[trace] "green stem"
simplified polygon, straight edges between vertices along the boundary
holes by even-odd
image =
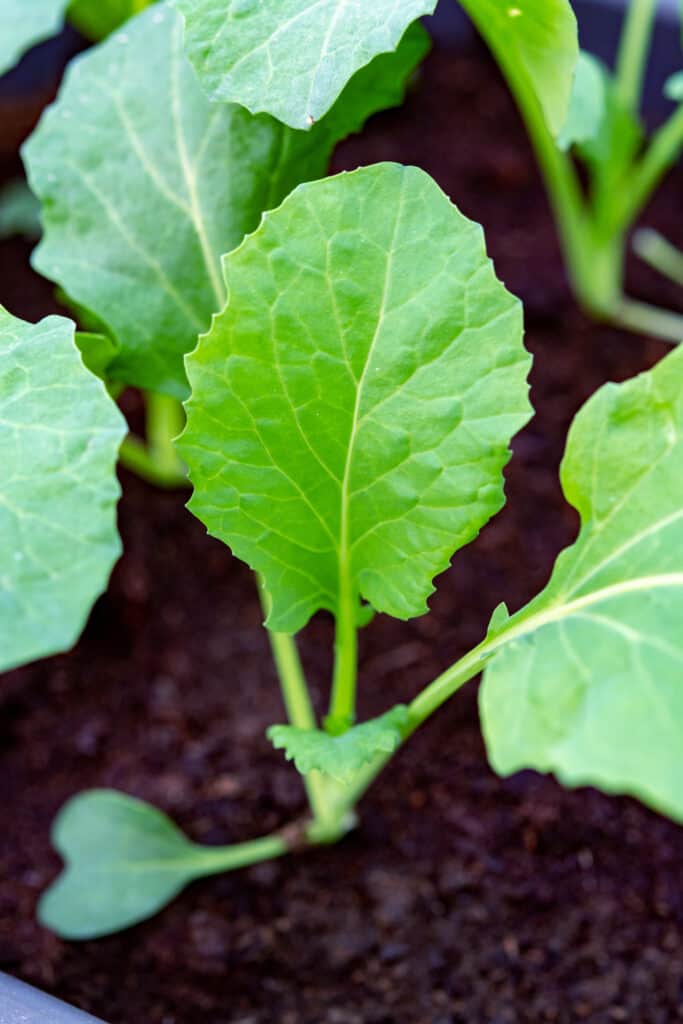
[[[658,232],[652,229],[642,229],[634,234],[633,245],[634,250],[641,259],[651,267],[675,283],[683,287],[683,252],[671,243]]]
[[[303,729],[317,729],[317,723],[295,638],[287,634],[268,630],[270,644],[279,679],[288,720],[295,727]],[[317,822],[330,824],[329,801],[327,795],[325,780],[321,773],[314,771],[303,777],[304,783],[312,813]],[[262,606],[266,620],[270,612],[270,599],[263,580],[260,576],[256,579]]]
[[[683,105],[680,105],[671,116],[656,132],[644,154],[633,168],[629,181],[629,185],[618,211],[618,223],[623,229],[632,224],[666,173],[676,162],[680,156],[683,145]]]
[[[124,467],[155,486],[163,488],[173,489],[187,485],[187,478],[185,472],[180,473],[176,470],[169,472],[157,459],[150,449],[141,441],[133,435],[129,435],[124,439],[119,452],[119,462]]]
[[[280,857],[290,852],[291,846],[281,832],[258,839],[227,846],[210,847],[195,845],[192,852],[193,866],[196,862],[196,876],[206,876],[238,869],[250,865]]]
[[[678,344],[683,342],[683,314],[663,309],[624,297],[620,305],[615,318],[615,322],[629,330],[656,338],[671,344]]]
[[[342,571],[341,578],[345,581],[341,587],[339,607],[336,618],[335,655],[332,688],[329,713],[325,720],[325,728],[331,735],[339,735],[345,732],[354,724],[355,718],[357,671],[357,639],[356,612],[357,604],[349,580],[350,574]]]
[[[625,107],[636,113],[639,108],[642,95],[643,84],[656,12],[657,0],[631,0],[623,25],[616,66],[615,81],[617,93]]]

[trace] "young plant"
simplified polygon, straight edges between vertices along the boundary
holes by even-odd
[[[404,619],[425,613],[433,579],[503,504],[503,476],[510,439],[530,417],[526,380],[530,359],[523,346],[521,306],[495,278],[479,228],[461,215],[426,174],[414,168],[383,164],[299,187],[223,263],[229,301],[186,362],[192,391],[180,448],[195,488],[190,508],[258,574],[289,723],[269,729],[270,738],[304,774],[311,817],[265,837],[226,847],[203,847],[191,842],[159,811],[120,793],[96,790],[70,800],[56,822],[54,840],[66,863],[66,871],[41,901],[42,922],[70,938],[95,937],[124,927],[155,913],[190,880],[339,839],[354,825],[357,802],[400,745],[466,682],[483,672],[481,712],[491,764],[503,775],[524,767],[554,773],[567,785],[592,784],[614,793],[629,793],[683,822],[680,757],[683,734],[683,476],[683,350],[676,350],[651,371],[623,385],[606,385],[584,406],[571,428],[561,472],[564,494],[581,515],[579,539],[559,556],[547,588],[513,617],[500,605],[482,642],[426,687],[408,706],[394,706],[372,721],[356,723],[357,632],[377,611]],[[292,636],[321,609],[335,616],[336,638],[328,714],[318,723]]]
[[[61,317],[49,317],[36,326],[18,320],[0,307],[0,462],[3,468],[0,484],[0,671],[64,650],[74,645],[96,597],[105,589],[111,568],[121,552],[116,526],[116,504],[120,493],[115,473],[116,456],[126,428],[122,417],[100,381],[83,366],[74,337],[74,325]]]

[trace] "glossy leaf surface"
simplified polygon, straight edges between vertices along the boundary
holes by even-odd
[[[278,0],[274,3],[263,3],[258,0],[172,0],[186,20],[186,50],[210,99],[235,102],[255,113],[266,112],[293,128],[306,130],[327,113],[353,74],[378,55],[395,50],[408,26],[422,15],[432,13],[437,0],[377,0],[370,4],[356,0]]]
[[[495,277],[480,227],[463,217],[425,172],[392,164],[381,164],[298,188],[225,262],[231,302],[187,361],[193,395],[187,405],[188,425],[178,444],[195,488],[190,507],[214,533],[263,576],[273,603],[268,623],[273,630],[297,632],[319,608],[337,611],[364,598],[375,609],[404,619],[424,613],[434,576],[446,568],[455,550],[468,543],[504,502],[502,470],[509,457],[509,440],[529,417],[526,378],[530,361],[522,343],[521,307]]]
[[[56,104],[48,112],[24,150],[32,185],[43,204],[44,238],[33,259],[39,271],[59,284],[75,303],[92,311],[118,344],[118,354],[108,369],[112,379],[184,398],[188,390],[182,358],[224,304],[225,290],[219,260],[257,226],[262,211],[278,204],[298,182],[324,175],[333,146],[343,136],[358,129],[373,111],[400,101],[407,78],[426,50],[426,36],[418,26],[409,33],[396,54],[376,60],[353,80],[328,116],[310,133],[296,132],[265,116],[254,117],[237,105],[208,103],[183,52],[181,17],[160,3],[126,25],[125,29],[72,65]]]
[[[86,370],[74,343],[74,324],[60,317],[50,317],[35,326],[15,318],[0,308],[0,589],[0,671],[68,648],[76,641],[94,601],[106,586],[110,571],[121,550],[116,527],[116,505],[119,495],[115,467],[119,446],[126,430],[124,420],[101,383]]]
[[[578,541],[560,555],[547,590],[510,621],[508,639],[486,672],[481,701],[489,755],[495,769],[505,775],[524,767],[553,772],[567,785],[593,784],[609,792],[632,794],[683,821],[683,472],[683,349],[677,349],[654,369],[625,384],[604,386],[583,408],[572,426],[561,474],[565,494],[582,516]]]

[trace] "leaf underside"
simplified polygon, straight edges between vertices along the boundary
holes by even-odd
[[[35,326],[14,318],[0,307],[0,572],[0,671],[68,648],[76,641],[94,600],[104,590],[112,567],[121,551],[116,526],[116,506],[119,494],[115,471],[118,448],[126,431],[125,422],[101,383],[85,369],[74,342],[74,324],[60,317],[50,317]]]
[[[550,131],[554,135],[559,134],[566,120],[579,51],[576,19],[569,0],[459,0],[511,79],[519,80],[524,79],[540,104]]]
[[[0,0],[0,76],[9,70],[28,49],[40,42],[48,39],[60,30],[68,0],[4,0]]]
[[[356,725],[341,735],[333,736],[322,730],[303,729],[287,725],[277,725],[269,728],[268,736],[275,748],[284,750],[287,760],[294,761],[298,772],[305,774],[317,769],[343,784],[349,784],[361,768],[380,753],[392,753],[400,745],[408,718],[408,708],[400,704],[378,718]]]
[[[156,4],[126,25],[124,29],[71,65],[57,102],[45,115],[23,151],[32,187],[43,203],[44,238],[34,255],[35,268],[58,284],[76,304],[90,310],[116,341],[119,353],[107,369],[111,379],[180,397],[188,395],[183,359],[226,300],[220,259],[257,226],[263,210],[276,206],[300,181],[324,175],[335,142],[359,128],[373,111],[400,102],[409,75],[426,50],[426,36],[418,25],[409,31],[397,53],[378,60],[356,76],[329,115],[310,133],[292,131],[267,116],[255,117],[234,104],[209,104],[182,49],[182,19],[164,4]]]
[[[568,785],[593,784],[609,792],[632,794],[677,819],[683,820],[683,419],[683,349],[676,350],[652,370],[627,383],[603,387],[579,413],[571,430],[561,474],[566,498],[580,511],[582,526],[577,542],[560,555],[547,589],[510,622],[517,636],[506,644],[488,668],[481,693],[482,717],[493,768],[506,775],[524,767],[553,772]]]
[[[407,27],[420,16],[434,12],[437,0],[376,0],[372,3],[360,3],[356,0],[281,0],[275,5],[252,0],[172,0],[185,19],[187,52],[211,100],[236,102],[254,113],[266,112],[291,127],[306,130],[327,113],[351,77],[378,55],[395,50]]]
[[[391,164],[381,164],[298,188],[225,262],[231,302],[187,361],[193,394],[187,405],[188,425],[178,444],[195,488],[189,508],[235,553],[263,575],[273,603],[268,626],[286,632],[297,632],[320,607],[337,614],[342,593],[364,598],[376,609],[404,619],[425,612],[433,577],[447,567],[454,551],[470,541],[503,503],[502,469],[509,457],[509,440],[529,417],[526,379],[530,360],[522,344],[521,307],[495,277],[479,226],[464,218],[424,171]]]

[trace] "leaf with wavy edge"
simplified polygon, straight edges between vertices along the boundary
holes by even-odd
[[[74,342],[74,325],[62,317],[50,317],[35,326],[16,319],[0,307],[0,598],[0,671],[68,648],[76,641],[95,599],[104,590],[113,564],[121,552],[116,526],[116,506],[119,494],[115,468],[119,445],[126,431],[125,422],[100,381],[86,371]]]
[[[60,30],[68,0],[0,0],[0,76],[16,64],[21,56],[34,45],[48,39]]]
[[[56,104],[46,114],[24,151],[32,187],[43,203],[45,236],[33,258],[38,271],[59,284],[76,303],[87,308],[110,330],[119,350],[109,369],[111,379],[184,398],[188,394],[183,359],[223,304],[226,294],[219,260],[257,226],[263,210],[277,205],[300,181],[324,175],[335,142],[359,128],[373,111],[400,102],[409,75],[426,50],[426,34],[416,25],[407,35],[397,53],[377,60],[354,79],[328,116],[310,133],[294,132],[268,117],[254,117],[237,105],[209,105],[182,50],[181,16],[160,3],[137,17],[120,32],[71,66]]]
[[[330,776],[342,784],[349,784],[361,768],[372,760],[377,754],[394,752],[401,743],[409,715],[408,708],[403,705],[398,705],[381,716],[356,725],[340,735],[333,736],[323,730],[298,728],[290,725],[277,725],[269,727],[267,735],[276,749],[283,749],[288,761],[294,761],[298,771],[303,774],[318,770]]]
[[[554,772],[567,785],[593,784],[609,792],[632,794],[683,821],[683,351],[679,348],[652,370],[624,384],[604,386],[579,413],[571,429],[561,475],[566,497],[582,516],[578,541],[560,555],[547,589],[514,618],[495,642],[505,644],[487,669],[481,695],[482,718],[491,762],[496,771],[506,775],[525,767]]]
[[[190,507],[214,534],[263,575],[274,605],[267,623],[272,629],[295,633],[318,608],[337,613],[364,598],[376,609],[404,619],[424,613],[434,576],[446,569],[454,551],[470,541],[504,502],[502,470],[509,457],[508,441],[529,417],[526,379],[530,359],[522,344],[521,307],[496,278],[486,252],[481,228],[461,215],[430,177],[416,168],[383,163],[298,188],[279,209],[265,216],[258,230],[224,260],[231,301],[187,361],[193,395],[187,404],[188,424],[178,444],[195,488]]]
[[[306,130],[326,114],[353,75],[378,55],[395,50],[408,26],[420,16],[434,12],[437,0],[375,0],[371,3],[354,0],[281,0],[267,5],[256,0],[171,0],[185,18],[187,52],[211,101],[235,101],[254,113],[266,112],[293,128]]]

